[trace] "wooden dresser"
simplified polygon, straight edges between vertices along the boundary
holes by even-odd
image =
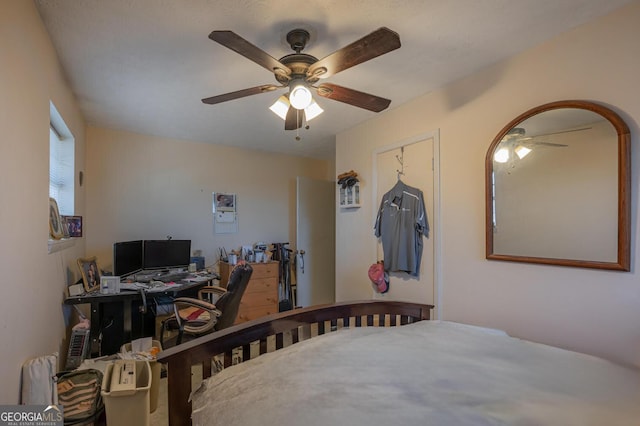
[[[278,312],[278,277],[279,261],[271,261],[267,263],[250,263],[253,269],[252,275],[241,301],[235,324],[238,324],[270,314]],[[221,262],[219,267],[221,280],[220,281],[222,287],[226,288],[233,266],[225,262]]]

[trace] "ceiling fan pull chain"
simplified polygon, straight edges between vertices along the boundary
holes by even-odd
[[[304,122],[305,126],[304,125],[305,130],[309,130],[310,127],[308,123],[306,112],[303,115]]]
[[[300,141],[301,139],[299,135],[299,126],[297,126],[296,129],[296,135],[295,139],[296,141]],[[296,123],[300,123],[300,116],[299,118],[300,110],[298,109],[296,109]]]

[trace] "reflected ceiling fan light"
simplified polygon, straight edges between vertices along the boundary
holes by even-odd
[[[500,148],[494,155],[494,161],[498,162],[499,163],[506,163],[509,159],[509,152],[507,148]]]
[[[522,159],[532,151],[531,149],[521,145],[520,145],[515,148],[515,152],[520,159]]]
[[[305,108],[305,115],[306,121],[309,121],[321,114],[324,111],[315,100],[312,99],[310,105]]]
[[[311,104],[312,100],[312,95],[310,90],[306,86],[303,82],[292,83],[290,90],[289,100],[292,106],[297,109],[302,110],[306,108]]]
[[[270,108],[273,112],[284,120],[286,120],[286,117],[290,104],[285,95],[281,95],[276,101]]]

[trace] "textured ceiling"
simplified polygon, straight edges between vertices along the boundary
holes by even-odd
[[[374,117],[376,113],[315,96],[326,112],[312,121],[309,130],[300,129],[301,142],[295,141],[295,131],[284,131],[284,122],[267,109],[281,93],[270,92],[215,105],[201,104],[202,98],[265,84],[276,83],[273,73],[207,38],[211,30],[231,30],[277,59],[292,52],[285,40],[286,33],[293,28],[305,28],[311,33],[311,39],[304,52],[321,58],[385,25],[400,34],[402,48],[331,76],[326,81],[393,100],[390,109],[615,9],[631,0],[308,0],[304,1],[266,0],[35,0],[38,8],[84,116],[89,124],[153,135],[321,158],[332,158],[336,134]]]

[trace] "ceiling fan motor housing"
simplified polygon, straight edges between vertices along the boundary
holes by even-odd
[[[278,82],[287,86],[290,81],[297,78],[301,78],[311,84],[315,83],[319,78],[314,76],[308,77],[307,75],[307,71],[311,65],[318,61],[314,56],[302,53],[295,53],[293,54],[286,55],[280,59],[280,62],[288,67],[292,71],[289,75],[282,73],[275,72],[275,77]]]
[[[291,47],[296,53],[300,53],[304,49],[310,38],[309,32],[303,29],[295,29],[290,31],[287,35],[286,39],[288,43],[289,43]]]
[[[306,46],[309,40],[310,36],[309,32],[303,29],[294,29],[289,32],[286,38],[291,47],[296,53],[283,56],[279,61],[290,69],[290,73],[274,71],[275,77],[278,82],[284,85],[288,85],[290,81],[298,79],[304,79],[307,83],[312,84],[318,81],[318,78],[314,76],[307,76],[307,72],[310,66],[319,60],[315,57],[301,52]]]

